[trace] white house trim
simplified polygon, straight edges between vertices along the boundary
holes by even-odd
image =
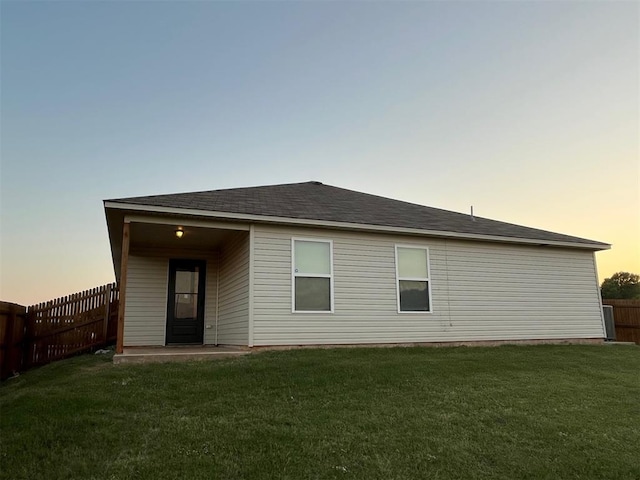
[[[255,259],[255,249],[254,245],[255,241],[255,231],[253,223],[250,227],[249,240],[249,294],[248,302],[249,300],[248,311],[248,346],[253,348],[254,342],[254,287],[255,265],[254,267]]]
[[[209,220],[200,220],[183,218],[151,216],[131,215],[125,215],[125,221],[132,223],[159,224],[164,225],[178,225],[186,227],[203,228],[250,231],[250,225],[240,223],[236,224],[225,222],[217,222]]]

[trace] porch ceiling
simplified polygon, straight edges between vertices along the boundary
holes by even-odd
[[[126,210],[110,208],[105,208],[106,220],[116,281],[120,282],[121,254],[122,250],[123,226],[125,221],[130,222],[130,248],[172,248],[206,250],[216,249],[231,236],[244,232],[248,234],[250,228],[246,222],[220,221],[192,216],[146,214],[141,216],[135,212],[130,216]],[[175,235],[175,231],[178,226],[182,226],[185,233],[180,240]]]
[[[238,233],[237,231],[224,229],[207,228],[188,226],[183,226],[184,234],[182,238],[176,238],[175,231],[180,224],[161,224],[135,223],[131,222],[131,248],[170,248],[211,250],[216,248],[231,236]]]

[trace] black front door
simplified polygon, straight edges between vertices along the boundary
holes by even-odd
[[[171,259],[169,263],[169,273],[166,342],[168,344],[203,344],[205,286],[205,261],[197,260],[183,260]]]

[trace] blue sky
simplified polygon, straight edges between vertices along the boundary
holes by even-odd
[[[632,2],[152,2],[2,1],[1,6],[1,162],[0,299],[30,304],[113,280],[102,202],[106,198],[313,180],[451,210],[467,211],[473,203],[477,215],[613,243],[613,250],[597,254],[601,279],[619,270],[640,272],[639,44],[639,4]]]

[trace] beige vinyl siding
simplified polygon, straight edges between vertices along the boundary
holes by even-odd
[[[218,328],[218,344],[226,345],[248,345],[249,307],[249,233],[242,232],[235,235],[225,242],[220,255],[220,260]]]
[[[165,345],[168,278],[168,266],[170,258],[206,259],[205,316],[204,344],[214,343],[214,331],[215,319],[217,256],[216,252],[186,252],[177,250],[155,249],[132,249],[128,262],[124,331],[124,346],[160,346]]]
[[[254,345],[340,344],[580,338],[602,338],[603,332],[593,254],[588,251],[479,242],[430,239],[424,237],[360,233],[321,229],[273,227],[256,225],[254,236],[255,251],[253,296],[254,318]],[[335,313],[291,313],[291,236],[333,240]],[[397,313],[395,251],[395,244],[429,247],[432,313]]]
[[[462,329],[475,339],[501,339],[600,338],[604,336],[596,275],[593,262],[593,253],[588,251],[537,247],[526,247],[466,242],[446,242],[446,258],[448,266],[449,306],[452,333],[462,334]]]
[[[168,260],[160,257],[149,257],[131,254],[128,261],[124,332],[124,346],[148,346],[165,344],[165,336],[167,293]]]
[[[205,310],[204,321],[204,345],[215,345],[216,302],[217,300],[217,292],[219,253],[217,252],[208,252],[208,255],[201,257],[207,261],[206,272]]]

